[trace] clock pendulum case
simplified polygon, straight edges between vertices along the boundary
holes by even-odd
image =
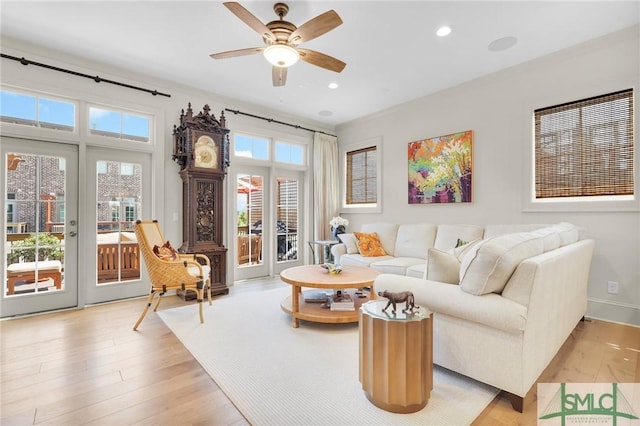
[[[186,113],[183,109],[180,118],[180,124],[173,129],[173,160],[180,165],[180,173],[183,183],[183,244],[178,251],[186,253],[200,253],[208,256],[211,266],[211,274],[212,294],[228,294],[229,290],[226,284],[226,266],[227,248],[223,245],[224,191],[224,181],[229,163],[229,130],[225,128],[226,122],[223,110],[218,121],[205,104],[202,111],[194,116],[189,102]]]

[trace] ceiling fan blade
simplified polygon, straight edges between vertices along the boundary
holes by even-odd
[[[300,59],[308,63],[339,73],[346,67],[346,63],[342,61],[330,56],[313,50],[307,49],[298,48],[297,50],[300,55]]]
[[[262,47],[255,47],[253,48],[249,48],[234,50],[211,54],[210,57],[216,59],[222,59],[234,57],[254,54],[262,52],[266,48]]]
[[[240,4],[236,2],[224,2],[223,5],[229,9],[233,13],[241,20],[264,38],[271,41],[276,41],[276,37],[266,25]]]
[[[296,45],[303,42],[307,42],[335,28],[343,23],[343,22],[337,13],[333,10],[330,10],[317,16],[298,27],[289,37],[288,42]]]
[[[283,67],[273,66],[272,69],[272,76],[273,86],[276,87],[284,86],[286,83],[287,72],[287,68]]]

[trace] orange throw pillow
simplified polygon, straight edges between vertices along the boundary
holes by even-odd
[[[386,255],[378,236],[375,232],[370,234],[358,232],[353,232],[358,241],[358,245],[361,255],[367,257],[382,256]]]
[[[159,259],[166,261],[176,261],[179,257],[177,252],[171,245],[169,241],[167,241],[161,246],[154,245],[153,251]]]

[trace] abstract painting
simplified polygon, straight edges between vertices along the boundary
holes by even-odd
[[[472,152],[473,132],[471,130],[412,142],[408,143],[408,198],[409,204],[455,203],[467,203],[472,201]]]

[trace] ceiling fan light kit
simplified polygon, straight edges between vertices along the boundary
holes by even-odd
[[[289,46],[281,44],[275,44],[267,47],[263,52],[264,57],[273,65],[280,67],[288,67],[296,63],[300,58],[299,52],[293,48]]]
[[[264,56],[272,65],[272,79],[274,87],[284,86],[286,82],[287,68],[301,59],[305,62],[338,73],[344,69],[346,63],[323,53],[308,49],[300,49],[298,45],[316,38],[332,30],[342,24],[342,20],[334,10],[330,10],[313,18],[298,27],[284,19],[290,8],[285,3],[275,3],[274,10],[279,19],[270,22],[266,25],[240,4],[236,2],[226,2],[222,4],[261,36],[267,47],[253,47],[216,53],[209,55],[214,59],[219,59],[256,54],[262,52]]]

